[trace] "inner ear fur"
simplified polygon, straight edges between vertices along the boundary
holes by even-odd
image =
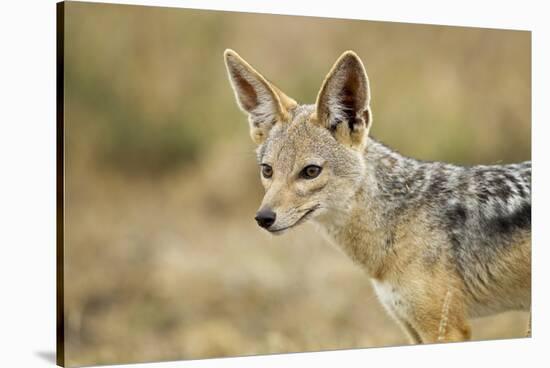
[[[369,106],[370,95],[368,78],[363,64],[358,56],[352,51],[345,51],[333,66],[324,81],[317,97],[316,108],[317,122],[331,131],[337,140],[346,145],[356,148],[363,148],[372,122],[372,114]]]
[[[249,116],[250,130],[251,137],[255,143],[259,144],[263,142],[273,125],[278,122],[284,122],[288,121],[290,110],[297,106],[296,101],[284,94],[281,90],[271,83],[242,58],[233,50],[227,49],[224,54],[224,57],[229,78],[235,94],[237,102],[242,111],[246,112]]]

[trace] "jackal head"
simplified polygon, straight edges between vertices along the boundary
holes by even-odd
[[[259,225],[272,233],[277,234],[313,218],[321,216],[335,210],[345,210],[345,205],[357,191],[365,175],[364,151],[372,119],[369,104],[369,83],[363,64],[357,55],[351,51],[343,53],[327,75],[318,94],[316,103],[312,105],[302,105],[286,95],[258,72],[235,52],[228,49],[224,54],[228,75],[239,106],[248,116],[251,138],[257,145],[257,157],[262,181],[266,192],[255,218]]]

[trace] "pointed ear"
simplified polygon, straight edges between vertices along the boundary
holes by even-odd
[[[277,123],[284,123],[288,121],[288,112],[297,105],[296,101],[287,96],[275,86],[268,81],[233,50],[227,49],[224,54],[225,62],[229,78],[234,91],[239,107],[249,115],[250,133],[253,140],[256,144],[261,144],[266,138],[271,128]]]
[[[360,150],[364,148],[372,120],[372,116],[369,105],[370,95],[368,79],[365,69],[359,57],[352,51],[346,51],[338,59],[325,79],[318,95],[316,104],[317,122],[331,131],[335,138],[341,143]]]

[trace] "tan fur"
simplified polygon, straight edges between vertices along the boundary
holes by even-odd
[[[335,243],[339,244],[350,257],[367,271],[371,277],[378,295],[389,314],[403,327],[413,343],[429,343],[445,341],[457,341],[469,339],[471,335],[469,324],[466,319],[465,302],[460,279],[455,274],[447,272],[449,268],[445,254],[433,254],[434,259],[430,260],[417,256],[439,240],[438,236],[417,225],[417,220],[401,224],[396,235],[396,249],[391,252],[385,252],[380,237],[374,228],[357,219],[364,218],[375,218],[374,214],[356,209],[350,216],[350,222],[343,227],[346,231],[339,231],[340,226],[334,228],[337,232],[328,234]],[[442,315],[444,300],[448,292],[452,293],[452,301],[447,310],[447,316]],[[441,318],[447,319],[445,335],[439,336]],[[360,244],[372,244],[368,247],[360,247]],[[380,290],[387,284],[390,290]],[[394,297],[385,297],[387,293],[394,294]],[[317,220],[321,222],[325,220],[321,217]]]

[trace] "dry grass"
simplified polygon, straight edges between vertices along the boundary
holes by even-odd
[[[443,304],[440,322],[438,334],[438,341],[444,341],[446,337],[448,320],[449,307],[451,306],[452,293],[449,289],[445,296]]]
[[[408,343],[405,336],[381,308],[364,273],[305,224],[284,237],[272,238],[256,226],[252,217],[262,196],[255,161],[244,118],[237,110],[226,77],[221,54],[226,47],[234,48],[299,101],[312,101],[325,73],[342,50],[353,49],[365,59],[373,89],[374,136],[405,153],[419,158],[464,163],[517,161],[530,158],[530,45],[527,33],[381,23],[266,16],[72,3],[68,5],[66,57],[66,233],[65,260],[67,363],[84,365],[397,345]],[[526,314],[510,313],[473,322],[473,339],[522,337],[528,320]]]

